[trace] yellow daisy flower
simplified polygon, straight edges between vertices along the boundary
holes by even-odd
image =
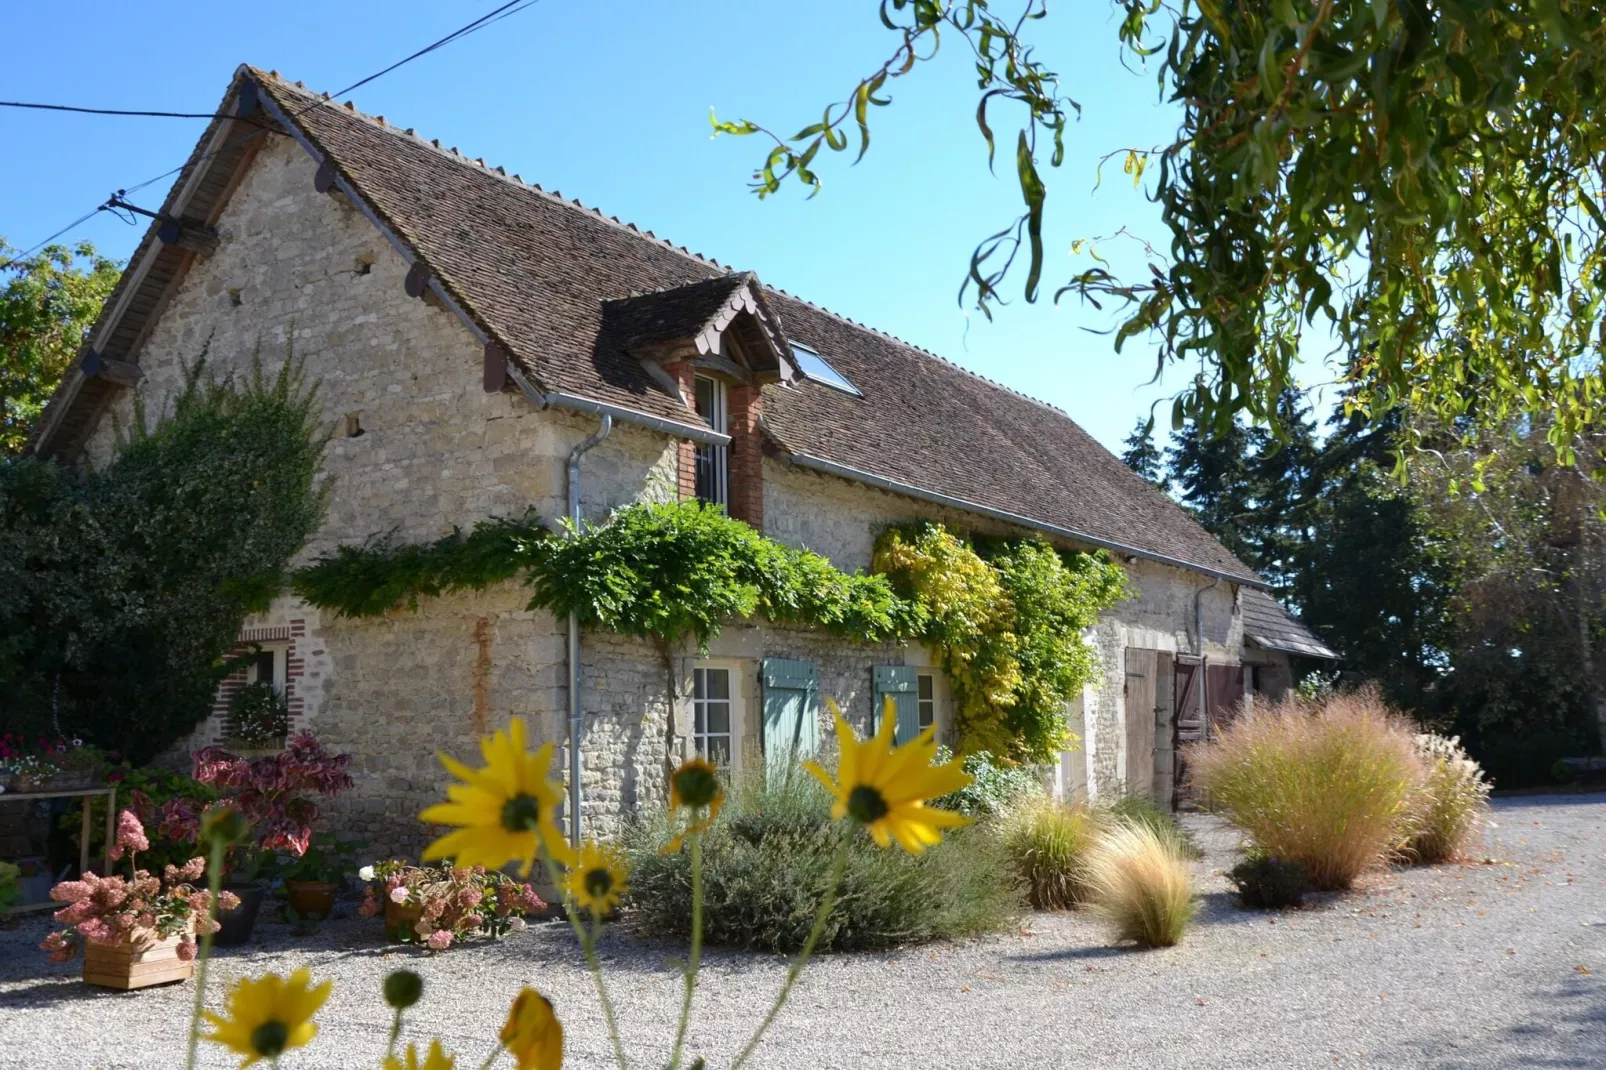
[[[582,846],[577,864],[569,871],[566,881],[566,888],[576,904],[599,916],[607,914],[617,903],[628,887],[627,872],[623,859],[615,848],[588,840]]]
[[[481,739],[485,767],[473,770],[442,753],[439,761],[463,783],[447,786],[448,802],[429,807],[420,814],[421,821],[459,827],[433,842],[424,852],[423,860],[453,859],[459,867],[479,865],[495,870],[513,860],[522,862],[521,875],[527,877],[543,848],[554,859],[569,865],[574,856],[556,821],[556,810],[563,798],[562,785],[550,777],[554,749],[551,742],[528,754],[524,719],[513,716],[507,729]]]
[[[862,743],[847,724],[835,702],[826,700],[835,720],[840,756],[836,780],[813,760],[803,764],[834,796],[833,819],[849,818],[866,828],[877,844],[885,849],[895,839],[909,854],[920,854],[927,847],[941,842],[940,830],[965,824],[967,819],[953,812],[926,807],[925,802],[969,785],[973,779],[962,771],[960,759],[934,766],[937,748],[933,727],[926,728],[917,738],[901,746],[894,746],[896,711],[889,696],[877,735]]]
[[[549,1001],[534,989],[524,988],[514,1001],[508,1018],[500,1034],[500,1043],[515,1057],[517,1070],[560,1070],[563,1056],[563,1031]]]
[[[243,1069],[262,1059],[275,1060],[287,1049],[307,1045],[315,1035],[318,1027],[311,1019],[329,996],[332,985],[327,981],[312,988],[309,968],[299,968],[287,978],[271,973],[257,979],[243,978],[228,993],[225,1004],[226,1016],[205,1012],[204,1017],[216,1030],[203,1038],[221,1044],[244,1056]]]
[[[454,1070],[455,1057],[445,1055],[439,1040],[435,1039],[431,1041],[426,1058],[420,1064],[415,1044],[408,1043],[404,1060],[393,1055],[385,1057],[384,1070]]]
[[[671,854],[679,850],[686,836],[693,832],[704,832],[712,826],[723,804],[724,794],[716,767],[704,757],[698,756],[685,762],[671,773],[669,806],[672,814],[684,808],[690,812],[691,820],[687,827],[663,849],[662,854]]]

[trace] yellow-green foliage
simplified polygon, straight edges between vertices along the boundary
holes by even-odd
[[[1424,766],[1417,754],[1413,728],[1389,708],[1374,690],[1330,696],[1316,703],[1293,694],[1274,704],[1259,703],[1225,728],[1211,742],[1190,747],[1185,755],[1194,782],[1213,806],[1246,831],[1264,854],[1301,862],[1317,889],[1347,889],[1357,876],[1406,848],[1418,818],[1420,784]]]
[[[1115,923],[1118,940],[1130,939],[1144,947],[1166,947],[1178,943],[1196,910],[1191,869],[1176,844],[1156,834],[1152,828],[1142,823],[1118,821],[1106,830],[1086,862],[1086,878],[1095,910]]]
[[[1004,845],[1026,885],[1029,902],[1035,910],[1057,910],[1070,909],[1088,898],[1086,869],[1087,855],[1099,836],[1100,824],[1086,805],[1067,806],[1049,799],[1039,799],[1018,807],[1005,819],[1003,830]]]
[[[878,541],[873,570],[889,577],[898,593],[920,605],[930,618],[925,637],[936,649],[953,689],[960,749],[968,753],[985,749],[1018,761],[1049,761],[1073,740],[1064,718],[1064,707],[1098,671],[1097,655],[1081,634],[1095,623],[1098,613],[1126,596],[1126,573],[1104,552],[1063,554],[1036,539],[963,539],[940,524],[926,523],[887,530]]]

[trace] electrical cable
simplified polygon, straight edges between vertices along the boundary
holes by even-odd
[[[400,60],[334,93],[327,94],[290,115],[294,118],[374,81],[419,58],[533,5],[540,0],[509,0],[503,4]],[[219,148],[137,184],[117,190],[113,197],[32,247],[0,264],[0,271],[10,268],[102,211],[110,210],[114,200],[138,191],[183,171],[192,162],[198,164],[222,152],[270,132],[279,132],[272,128],[256,122],[261,129],[228,142]],[[32,105],[15,102],[0,102],[14,106],[98,114],[160,115],[164,117],[209,117],[198,114],[139,112],[79,108],[60,105]],[[239,118],[234,116],[215,116],[225,118]]]

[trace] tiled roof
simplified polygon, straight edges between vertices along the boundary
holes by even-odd
[[[1327,659],[1337,660],[1338,655],[1285,610],[1273,596],[1261,590],[1245,589],[1242,594],[1242,614],[1245,637],[1264,649]]]
[[[238,77],[260,84],[272,109],[296,127],[292,132],[346,183],[368,210],[428,271],[484,338],[509,354],[535,388],[685,424],[686,405],[657,386],[603,313],[640,295],[683,288],[663,306],[643,301],[642,332],[681,327],[744,278],[717,263],[505,173],[262,71],[244,67]],[[811,381],[764,387],[764,428],[781,452],[803,464],[963,505],[1100,545],[1106,545],[1255,585],[1263,582],[1172,502],[1131,472],[1064,414],[923,351],[779,291],[766,290],[765,303],[792,338],[820,352],[864,393],[858,398]]]

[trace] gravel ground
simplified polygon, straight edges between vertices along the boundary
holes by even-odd
[[[1220,870],[1231,863],[1237,837],[1209,818],[1188,818],[1208,854],[1199,867],[1205,908],[1181,947],[1151,953],[1110,946],[1101,922],[1085,915],[1035,915],[1017,934],[897,953],[827,957],[811,965],[753,1066],[811,1068],[1036,1067],[1606,1067],[1606,795],[1498,800],[1485,847],[1492,861],[1380,874],[1364,888],[1297,913],[1262,915],[1235,909]],[[383,946],[371,919],[326,922],[315,937],[297,939],[282,924],[259,925],[259,943],[215,959],[218,981],[305,964],[336,982],[317,1043],[284,1059],[286,1069],[373,1066],[388,1027],[378,988],[384,972],[406,964],[427,978],[426,1000],[411,1018],[411,1036],[441,1035],[466,1070],[479,1064],[519,984],[533,984],[552,996],[567,1029],[569,1067],[603,1067],[609,1061],[605,1034],[583,965],[557,925],[536,926],[497,945],[463,947],[440,955]],[[51,966],[34,949],[48,923],[36,917],[0,934],[0,1068],[174,1067],[181,1058],[191,985],[127,994],[85,988],[75,965]],[[671,947],[618,933],[604,947],[627,1044],[642,1066],[661,1066],[680,996]],[[785,968],[775,956],[715,953],[707,957],[694,1013],[690,1049],[727,1065],[772,997]],[[233,1066],[220,1050],[209,1050],[202,1066]]]

